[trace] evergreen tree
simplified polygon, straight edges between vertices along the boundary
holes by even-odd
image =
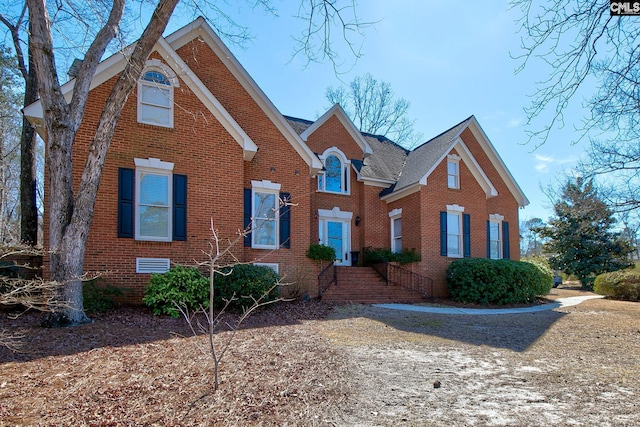
[[[631,245],[618,233],[611,230],[616,221],[613,217],[613,213],[600,198],[592,180],[577,178],[567,180],[562,189],[560,198],[554,205],[554,216],[549,220],[548,225],[539,228],[540,235],[548,239],[544,246],[545,252],[550,253],[550,267],[578,276],[583,289],[591,289],[593,275],[625,268],[631,265],[628,255],[631,251]]]

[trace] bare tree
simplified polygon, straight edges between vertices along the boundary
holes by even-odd
[[[537,117],[544,123],[531,131],[531,136],[544,144],[554,126],[563,126],[565,110],[574,97],[581,95],[595,81],[596,92],[585,102],[591,113],[580,127],[580,137],[594,127],[617,133],[617,137],[628,140],[630,135],[637,135],[638,105],[640,98],[638,88],[640,74],[640,29],[635,18],[611,16],[609,1],[591,0],[577,2],[572,0],[514,0],[511,5],[521,10],[522,55],[517,57],[523,61],[518,70],[523,70],[533,61],[541,62],[548,67],[548,75],[542,78],[531,104],[526,110],[530,126]]]
[[[406,147],[411,148],[421,142],[422,135],[414,131],[415,120],[411,120],[408,116],[410,102],[403,98],[395,99],[393,91],[389,83],[375,79],[370,73],[354,78],[346,90],[344,86],[327,88],[326,96],[331,105],[339,103],[360,131],[372,134],[383,135]]]
[[[88,153],[80,181],[75,194],[72,181],[72,160],[75,135],[82,120],[92,78],[100,59],[111,42],[116,38],[124,16],[125,0],[114,0],[109,12],[94,31],[88,32],[89,45],[77,74],[71,100],[67,102],[62,94],[56,64],[52,30],[56,22],[49,14],[44,0],[27,0],[31,29],[29,45],[39,83],[39,93],[44,113],[44,120],[47,133],[47,165],[49,173],[49,238],[51,253],[51,278],[65,285],[58,298],[69,303],[69,308],[52,314],[50,323],[71,324],[89,321],[83,310],[81,277],[83,272],[85,249],[104,162],[115,128],[124,105],[142,72],[144,64],[178,4],[178,0],[159,0],[147,26],[133,48],[125,53],[128,60],[105,103],[93,139],[90,143]],[[323,0],[310,3],[309,17],[319,24],[309,26],[308,42],[319,34],[325,37],[331,24],[337,20],[342,10],[335,6],[335,1]],[[74,2],[56,2],[56,15],[65,12],[70,21],[76,20],[86,28],[94,26],[82,19],[74,8]],[[187,5],[197,12],[208,6],[218,12],[215,2],[194,3]],[[270,5],[270,1],[262,0],[259,4]]]

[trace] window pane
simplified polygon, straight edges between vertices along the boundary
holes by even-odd
[[[499,259],[501,258],[500,249],[500,242],[498,241],[491,241],[490,244],[490,258],[493,259]]]
[[[499,223],[494,222],[490,222],[489,233],[490,231],[490,240],[499,240]]]
[[[455,162],[448,162],[448,174],[455,175],[457,175],[458,164]]]
[[[140,218],[139,222],[140,226],[140,235],[146,237],[168,238],[168,220],[169,212],[168,208],[163,207],[145,206],[140,206]]]
[[[447,230],[448,234],[456,234],[456,235],[460,234],[460,224],[459,220],[460,216],[456,214],[447,214]]]
[[[140,191],[140,203],[144,205],[154,205],[167,206],[169,205],[168,198],[169,197],[168,192],[169,177],[164,175],[156,175],[143,173],[141,174]]]
[[[156,87],[157,86],[142,85],[142,102],[146,104],[150,104],[158,106],[166,107],[166,108],[170,107],[170,93],[169,89]]]
[[[398,218],[393,220],[393,226],[394,238],[399,237],[402,235],[402,223],[400,218]]]
[[[457,182],[457,177],[455,176],[449,175],[448,178],[448,187],[451,188],[456,188],[458,187]]]
[[[342,172],[342,162],[336,156],[332,155],[328,156],[325,162],[325,179],[326,191],[337,192],[342,192],[342,182],[341,178]]]
[[[252,233],[253,237],[253,243],[257,245],[272,246],[276,246],[275,235],[276,227],[276,223],[274,220],[258,219],[254,219],[254,228]]]
[[[254,192],[254,200],[255,218],[268,218],[272,219],[275,218],[276,214],[277,207],[276,202],[276,195],[271,193],[262,193]]]
[[[157,71],[148,71],[143,75],[143,80],[159,84],[168,85],[170,85],[170,82],[165,75]]]
[[[327,224],[327,245],[331,247],[335,250],[337,260],[342,260],[344,255],[343,242],[343,224],[340,222],[336,222],[328,221]]]
[[[458,235],[453,235],[449,234],[447,237],[447,251],[448,255],[459,255],[460,253],[460,244],[459,240],[460,240]]]
[[[145,105],[140,105],[141,111],[141,121],[145,123],[151,124],[155,124],[163,126],[170,126],[171,110],[167,108],[163,107],[158,107],[150,105]]]

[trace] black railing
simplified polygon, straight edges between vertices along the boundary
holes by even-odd
[[[337,282],[336,273],[336,269],[335,264],[332,262],[318,274],[318,288],[320,296],[329,288],[331,284]]]
[[[370,265],[387,281],[387,284],[394,284],[402,287],[406,289],[418,292],[424,299],[433,297],[433,280],[430,278],[419,274],[392,263],[382,262]]]
[[[394,283],[404,288],[418,292],[423,298],[429,298],[433,297],[433,281],[432,279],[409,270],[394,264],[388,264],[387,283]]]

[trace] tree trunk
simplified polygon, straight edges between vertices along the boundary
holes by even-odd
[[[35,129],[27,119],[23,118],[21,138],[20,183],[20,211],[21,215],[20,230],[20,239],[22,243],[29,245],[33,245],[37,244],[38,232],[37,198],[36,149],[36,136]],[[37,100],[37,78],[31,55],[29,55],[29,68],[25,82],[24,106],[26,107]]]

